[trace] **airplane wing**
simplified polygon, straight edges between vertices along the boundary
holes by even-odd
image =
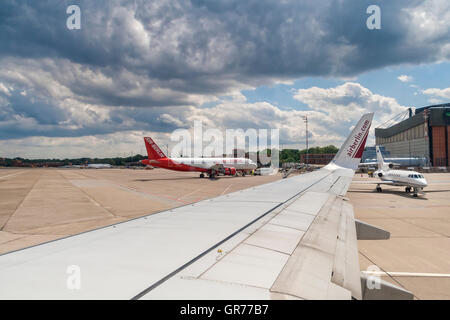
[[[362,297],[355,225],[353,210],[345,195],[361,157],[373,115],[369,114],[362,117],[332,162],[320,170],[192,204],[6,254],[0,256],[0,299],[349,299]]]

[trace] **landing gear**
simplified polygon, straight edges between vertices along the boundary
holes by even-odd
[[[204,178],[205,176],[202,172],[200,175],[200,178]]]
[[[414,187],[413,191],[414,193],[413,192],[413,197],[418,197],[418,194],[419,188]]]
[[[377,185],[376,190],[378,192],[382,192],[382,189],[380,185]]]
[[[216,178],[216,172],[215,171],[211,171],[211,173],[209,173],[209,177],[212,181],[213,180]]]
[[[405,190],[406,193],[410,193],[411,191],[411,187],[406,187]]]

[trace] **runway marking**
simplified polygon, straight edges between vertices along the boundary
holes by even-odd
[[[394,277],[433,277],[446,278],[450,278],[450,274],[436,273],[421,273],[401,272],[393,272],[373,271],[361,271],[366,274],[382,276],[382,275],[386,275]]]
[[[16,173],[3,176],[0,176],[0,179],[2,179],[13,176],[24,173],[25,171],[24,169],[23,171],[17,172]]]
[[[40,180],[42,174],[40,174],[33,183],[29,190],[28,190],[26,194],[18,204],[14,210],[9,216],[3,224],[3,225],[0,226],[0,231],[4,231],[6,227],[19,208],[22,207],[23,204],[33,190],[34,188]],[[26,171],[22,171],[21,173],[25,172]],[[15,173],[18,174],[20,174],[19,173]]]
[[[176,205],[180,204],[188,204],[184,201],[180,201],[179,199],[163,194],[152,193],[148,191],[142,192],[132,187],[125,186],[113,180],[112,180],[106,178],[98,181],[103,181],[107,183],[104,185],[115,187],[122,190],[153,200],[161,202],[165,204],[171,205],[176,204]],[[80,174],[82,177],[90,179],[97,179],[85,174],[81,173]]]
[[[113,181],[112,186],[117,187],[122,190],[125,191],[156,201],[163,202],[166,204],[171,205],[175,202],[186,204],[185,202],[175,198],[164,195],[160,195],[151,193],[147,191],[148,192],[141,192],[134,188],[121,185],[115,185]],[[169,200],[171,201],[166,201]]]
[[[180,197],[176,199],[178,201],[195,193],[201,190],[202,189],[204,188],[202,187],[200,188],[199,188],[190,193],[187,194]]]
[[[225,194],[225,193],[233,184],[232,182],[221,194],[221,195]]]
[[[104,210],[107,214],[111,215],[115,218],[118,218],[118,216],[113,212],[98,202],[92,197],[84,190],[80,187],[75,184],[70,180],[60,171],[58,171],[58,173],[62,178],[64,180],[82,193],[83,193],[86,198],[92,203],[98,207]]]

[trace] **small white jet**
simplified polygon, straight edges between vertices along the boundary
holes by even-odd
[[[423,175],[419,173],[414,171],[402,170],[392,170],[394,164],[384,162],[384,159],[378,146],[376,146],[376,152],[377,156],[378,168],[373,174],[378,177],[382,180],[378,182],[368,182],[371,183],[377,183],[377,188],[375,189],[379,192],[383,192],[382,191],[381,185],[404,186],[405,188],[405,192],[410,193],[413,189],[413,196],[417,197],[419,192],[423,194],[423,188],[427,187],[427,182]]]

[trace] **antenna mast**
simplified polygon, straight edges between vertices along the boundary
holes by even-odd
[[[304,121],[306,125],[306,168],[308,168],[309,162],[309,152],[308,133],[308,118],[306,114],[304,117]]]

